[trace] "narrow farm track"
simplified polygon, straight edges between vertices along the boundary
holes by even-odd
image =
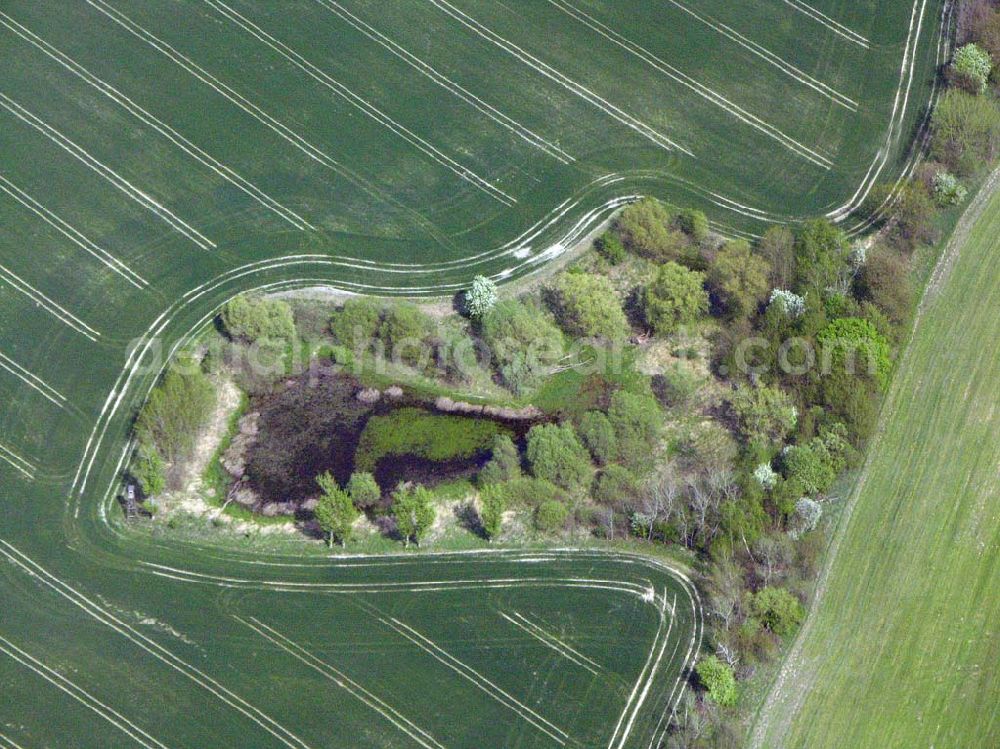
[[[720,232],[755,237],[769,225],[829,213],[852,228],[852,212],[875,183],[895,181],[916,163],[907,143],[933,94],[934,70],[947,46],[946,0],[764,0],[756,4],[620,1],[370,0],[11,0],[0,10],[0,124],[0,601],[1,746],[308,747],[657,746],[703,632],[698,596],[683,572],[626,554],[572,550],[329,559],[319,547],[283,556],[261,541],[219,547],[125,524],[116,499],[130,451],[129,424],[171,355],[206,326],[223,303],[246,290],[279,291],[315,285],[384,296],[447,296],[481,273],[502,281],[530,275],[572,248],[629,202],[647,194],[705,210]]]
[[[914,335],[902,359],[867,458],[834,537],[809,616],[790,652],[754,728],[752,746],[990,746],[1000,741],[1000,696],[988,664],[997,662],[997,600],[990,592],[1000,577],[1000,517],[996,504],[1000,449],[995,438],[1000,428],[1000,344],[1000,321],[994,311],[1000,298],[992,275],[1000,248],[1000,171],[994,170],[959,222],[932,275],[918,309]],[[858,714],[880,715],[880,720],[858,721]]]

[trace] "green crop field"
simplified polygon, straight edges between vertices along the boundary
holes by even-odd
[[[896,382],[852,512],[837,542],[837,554],[820,598],[758,723],[754,745],[762,747],[983,747],[1000,745],[1000,684],[997,680],[1000,560],[1000,441],[1000,288],[996,281],[996,260],[1000,250],[1000,196],[994,175],[982,201],[967,213],[928,292],[920,322]],[[966,219],[980,216],[970,228]]]
[[[856,231],[863,223],[852,214],[876,182],[894,182],[915,163],[910,146],[934,95],[935,66],[947,55],[950,5],[940,0],[765,0],[753,3],[619,0],[286,0],[7,0],[0,8],[0,544],[0,747],[404,747],[651,746],[701,635],[696,597],[678,573],[636,559],[590,552],[490,555],[366,562],[229,553],[129,530],[114,502],[127,456],[130,421],[171,353],[239,291],[328,284],[344,290],[391,295],[452,294],[479,272],[504,280],[529,274],[566,251],[627,202],[644,193],[705,210],[718,232],[757,235],[766,224],[827,214]]]

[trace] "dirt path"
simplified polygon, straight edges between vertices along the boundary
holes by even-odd
[[[855,507],[867,480],[873,457],[879,449],[887,426],[895,414],[900,396],[900,378],[897,373],[908,366],[912,347],[907,344],[888,397],[881,411],[876,431],[868,447],[863,468],[852,490],[828,550],[825,564],[818,579],[815,594],[806,619],[777,676],[767,699],[758,712],[749,744],[752,749],[764,749],[766,736],[779,737],[784,737],[811,688],[814,675],[805,669],[801,661],[803,644],[809,638],[826,592],[830,573],[835,564]],[[928,309],[935,300],[952,270],[969,234],[1000,185],[1000,166],[989,176],[959,220],[928,281],[918,306],[911,332],[911,339]]]

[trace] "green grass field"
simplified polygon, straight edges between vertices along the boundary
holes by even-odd
[[[996,259],[1000,250],[1000,194],[995,173],[983,199],[963,219],[930,286],[923,313],[885,409],[884,419],[842,532],[835,542],[836,554],[810,618],[757,724],[756,747],[983,747],[1000,745],[1000,684],[997,680],[1000,560],[1000,478],[1000,343],[1000,289],[996,281]]]
[[[541,555],[539,563],[481,555],[443,564],[406,559],[375,567],[216,550],[127,530],[114,503],[127,453],[130,422],[168,355],[239,291],[327,284],[346,290],[391,295],[451,295],[479,272],[504,280],[529,274],[559,255],[639,194],[705,209],[717,230],[730,235],[755,235],[768,223],[829,214],[858,229],[851,212],[876,181],[894,181],[913,164],[909,144],[932,98],[935,66],[947,52],[948,9],[943,0],[761,0],[755,3],[564,0],[291,0],[277,4],[236,0],[10,0],[0,11],[0,429],[0,746],[286,746],[648,746],[655,738],[699,624],[679,577],[633,560],[578,554]],[[458,674],[382,619],[411,627],[518,701],[517,710]],[[504,618],[516,610],[601,666],[593,675]],[[522,584],[534,577],[616,581],[605,588]],[[387,577],[403,588],[348,595],[340,584],[373,584]],[[404,588],[420,582],[444,587],[418,595]],[[469,590],[442,584],[445,578],[477,581]],[[509,589],[481,582],[514,579]]]

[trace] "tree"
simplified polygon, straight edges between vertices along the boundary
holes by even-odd
[[[366,511],[374,507],[379,501],[381,497],[381,491],[373,475],[368,472],[353,472],[350,477],[346,489],[353,503],[360,511]]]
[[[600,503],[606,505],[624,504],[630,501],[637,491],[636,481],[633,473],[623,466],[614,464],[606,467],[599,477],[594,492],[594,499]]]
[[[790,635],[801,622],[804,616],[804,610],[799,600],[786,589],[778,587],[764,587],[753,596],[751,606],[754,615],[769,629],[781,638]]]
[[[894,244],[907,252],[912,251],[920,242],[929,243],[934,241],[935,235],[934,223],[935,207],[929,191],[922,181],[911,180],[899,187],[893,209],[893,220],[890,226],[890,236]]]
[[[788,395],[779,389],[763,385],[758,386],[740,385],[729,397],[730,405],[737,420],[740,431],[748,443],[761,445],[782,442],[797,424],[797,410]]]
[[[793,484],[792,494],[819,494],[827,490],[835,479],[836,475],[823,448],[812,443],[804,445],[795,445],[787,447],[783,452],[781,459],[782,467],[786,477]]]
[[[577,272],[561,274],[551,288],[554,311],[562,328],[571,335],[602,338],[613,341],[621,341],[628,335],[629,326],[613,286],[606,277]]]
[[[810,291],[822,292],[828,288],[836,286],[846,269],[849,252],[849,243],[843,232],[826,219],[816,219],[803,224],[796,237],[795,249],[796,269],[796,291],[803,293]]]
[[[496,484],[485,485],[480,492],[480,517],[484,531],[490,542],[499,536],[502,525],[504,513],[507,509],[508,499],[504,486]]]
[[[644,310],[646,319],[657,334],[664,335],[671,333],[679,326],[693,323],[709,309],[708,293],[704,289],[704,274],[690,270],[674,262],[668,262],[661,267],[652,283],[647,286],[644,295]]]
[[[146,497],[153,497],[163,492],[166,488],[167,481],[165,472],[166,466],[162,457],[155,447],[141,444],[130,468],[130,475],[136,480],[142,493]]]
[[[695,209],[684,209],[679,212],[674,220],[674,225],[695,242],[700,244],[706,241],[709,237],[710,229],[707,217],[702,211]]]
[[[494,438],[491,459],[483,468],[479,475],[479,483],[483,486],[508,482],[520,478],[522,474],[520,454],[511,437],[506,434],[499,434]]]
[[[260,339],[267,339],[285,341],[292,340],[295,335],[295,326],[291,307],[285,301],[245,295],[239,295],[225,304],[221,313],[221,318],[224,329],[231,338],[248,343],[253,343]]]
[[[862,352],[866,361],[866,372],[875,379],[883,390],[888,386],[891,369],[890,346],[886,338],[867,320],[860,318],[836,318],[822,330],[817,337],[821,350],[823,375],[835,371],[853,375],[858,371],[857,352]]]
[[[663,421],[660,409],[654,398],[619,390],[612,396],[608,411],[608,418],[615,433],[620,459],[633,466],[648,460],[651,452],[658,442]]]
[[[792,230],[784,226],[774,226],[765,231],[758,243],[758,253],[767,260],[770,266],[770,279],[772,287],[788,289],[793,282],[795,275],[795,238]]]
[[[588,411],[582,416],[578,430],[580,437],[590,452],[595,462],[600,465],[605,465],[615,460],[619,454],[617,438],[613,427],[607,415],[599,411]]]
[[[504,384],[515,392],[521,394],[537,386],[542,376],[547,373],[550,366],[563,355],[563,338],[561,333],[539,307],[511,299],[498,302],[495,306],[482,320],[482,338],[489,348],[495,365]]]
[[[538,478],[548,481],[573,493],[578,493],[588,484],[593,471],[588,452],[579,441],[570,424],[544,424],[535,426],[528,432],[527,445],[527,458],[533,474]]]
[[[869,301],[883,311],[894,324],[901,325],[909,318],[912,306],[912,289],[910,281],[909,266],[907,260],[897,252],[883,245],[876,245],[857,275],[855,279],[855,295],[862,301]]]
[[[198,432],[210,417],[216,401],[216,390],[212,382],[200,369],[177,362],[167,370],[162,380],[153,390],[137,416],[135,429],[139,444],[147,449],[155,449],[166,462],[171,463],[187,455],[193,447]]]
[[[957,49],[953,57],[952,66],[957,74],[973,82],[978,93],[985,93],[992,68],[992,63],[989,53],[974,43],[968,43]]]
[[[566,506],[563,502],[556,500],[548,500],[541,503],[536,510],[535,521],[536,528],[543,533],[555,533],[563,529],[569,516],[569,512]]]
[[[939,205],[944,207],[956,205],[964,201],[968,193],[967,188],[959,182],[955,176],[943,170],[936,173],[933,178],[932,183],[935,201]]]
[[[433,494],[426,488],[419,485],[410,489],[399,487],[393,494],[392,514],[396,521],[398,529],[404,540],[404,545],[408,547],[411,541],[418,545],[428,529],[432,526],[435,518],[435,510],[432,504]]]
[[[340,310],[333,315],[330,324],[331,332],[341,345],[356,348],[367,348],[377,338],[382,319],[383,309],[382,303],[374,299],[366,297],[348,299]]]
[[[730,707],[736,704],[737,698],[737,691],[735,677],[731,668],[713,654],[700,660],[695,669],[700,682],[707,691],[710,699],[721,706]]]
[[[625,247],[633,253],[659,261],[673,260],[680,256],[690,240],[681,232],[671,227],[673,217],[664,204],[652,198],[646,198],[626,206],[615,223],[615,227]]]
[[[991,97],[979,97],[954,89],[944,91],[934,109],[931,121],[931,157],[947,165],[950,171],[960,176],[974,175],[994,158],[1000,148],[1000,110]]]
[[[768,274],[769,268],[766,260],[752,253],[749,243],[744,240],[734,240],[726,243],[717,254],[710,270],[709,281],[719,299],[733,317],[745,317],[753,313],[766,297],[769,290]]]
[[[326,533],[328,545],[332,545],[334,539],[338,539],[342,546],[346,546],[352,534],[353,525],[359,514],[347,492],[340,488],[331,473],[327,472],[317,476],[316,481],[322,490],[322,494],[314,511],[315,516],[322,530]]]
[[[468,316],[475,320],[479,320],[495,306],[498,298],[498,293],[496,284],[493,280],[481,275],[474,277],[471,287],[465,294],[465,305]]]
[[[621,263],[626,258],[626,250],[619,236],[613,231],[607,231],[595,240],[594,246],[596,250],[610,265],[615,266]]]
[[[398,359],[406,364],[415,365],[419,363],[427,351],[426,344],[432,330],[432,320],[413,303],[400,302],[392,305],[386,309],[379,332],[379,336],[394,359]]]

